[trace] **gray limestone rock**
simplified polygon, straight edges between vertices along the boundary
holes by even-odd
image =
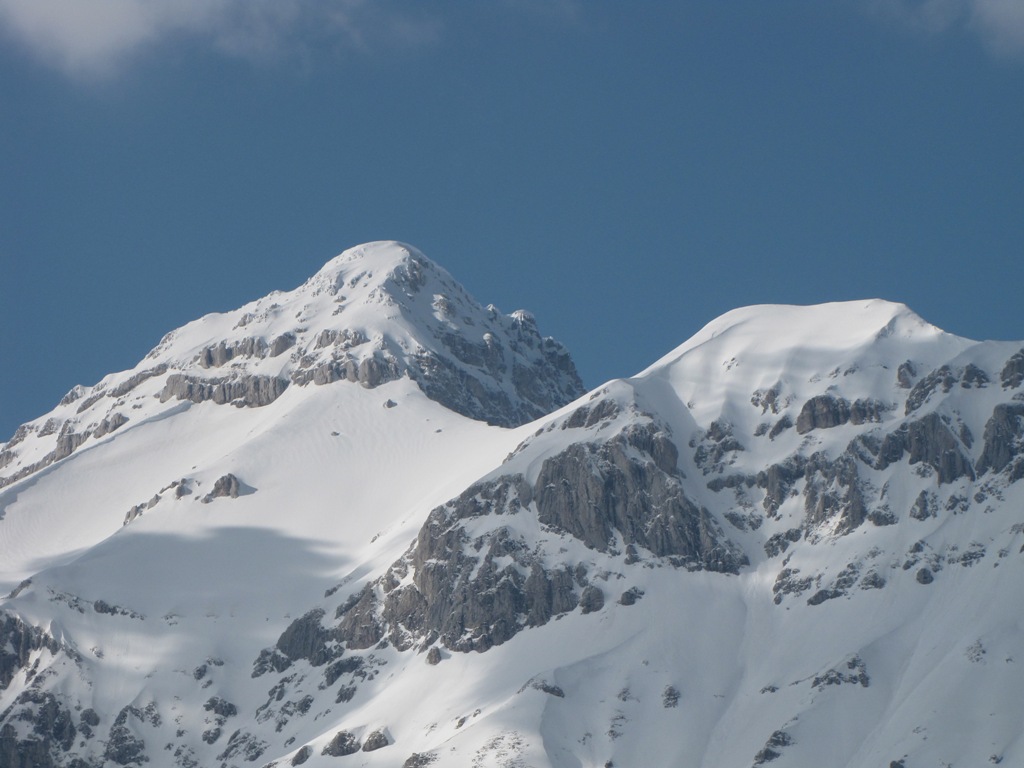
[[[229,473],[216,480],[210,493],[203,497],[202,502],[207,504],[214,499],[226,497],[231,498],[237,498],[244,489],[242,484],[235,475]]]
[[[581,594],[579,603],[583,614],[587,614],[601,610],[605,604],[604,595],[601,589],[591,584],[585,587]]]
[[[796,427],[798,434],[805,434],[814,429],[825,429],[835,427],[847,423],[850,419],[850,404],[846,399],[828,395],[821,395],[812,398],[804,404],[797,418]]]
[[[945,365],[923,377],[913,388],[908,395],[905,407],[905,415],[909,415],[923,405],[937,390],[941,389],[943,393],[948,393],[957,382],[958,377],[950,366]]]
[[[168,376],[160,396],[161,403],[171,399],[186,400],[196,403],[209,402],[220,404],[229,403],[243,407],[260,407],[270,404],[282,394],[289,384],[287,379],[260,375],[242,376],[234,378],[203,378],[177,373]]]
[[[115,413],[110,416],[102,420],[98,426],[94,429],[92,433],[95,438],[99,438],[114,431],[125,424],[130,420],[121,413]]]
[[[962,441],[937,413],[930,413],[918,420],[901,425],[899,429],[887,435],[882,441],[876,462],[876,469],[884,469],[900,460],[908,453],[910,465],[922,462],[936,470],[939,484],[951,483],[962,477],[975,479],[975,470],[965,453]]]
[[[1002,370],[1000,376],[1001,385],[1003,389],[1010,389],[1019,387],[1024,380],[1024,348],[1009,358]]]
[[[315,609],[292,622],[279,638],[276,645],[277,649],[289,660],[307,659],[313,666],[320,666],[342,654],[335,642],[335,633],[323,627],[322,622],[325,612],[321,609]]]
[[[362,751],[367,752],[375,751],[382,748],[390,745],[391,743],[387,734],[384,730],[378,729],[369,734],[366,738],[362,747]]]
[[[124,766],[148,762],[144,740],[135,734],[129,724],[129,717],[140,722],[144,719],[141,711],[129,705],[122,708],[111,727],[103,756],[106,761]]]
[[[755,755],[754,762],[754,766],[761,765],[781,757],[780,749],[793,744],[794,742],[791,736],[783,730],[777,730],[771,734],[764,747]]]
[[[669,437],[649,424],[636,424],[605,443],[577,443],[543,463],[533,492],[540,522],[571,534],[593,549],[607,551],[615,533],[621,534],[625,544],[635,544],[687,568],[736,573],[746,558],[726,537],[707,511],[697,506],[685,496],[676,464],[677,452]],[[636,457],[637,451],[649,458],[642,460]]]
[[[347,731],[343,730],[337,732],[330,742],[325,746],[321,753],[322,755],[335,757],[344,756],[356,753],[360,750],[361,746],[355,735]]]
[[[55,655],[60,648],[59,643],[51,636],[40,628],[27,624],[14,614],[0,612],[0,690],[6,690],[16,674],[28,664],[32,653],[45,648]]]
[[[989,472],[1002,472],[1019,456],[1024,454],[1024,404],[1018,403],[996,405],[984,429],[982,453],[975,467],[979,475]],[[1020,479],[1024,474],[1024,464],[1017,462],[1013,470],[1013,479]]]

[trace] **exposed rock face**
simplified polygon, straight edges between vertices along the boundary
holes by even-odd
[[[975,470],[965,452],[962,439],[956,435],[937,413],[931,413],[918,420],[904,424],[897,430],[884,438],[878,451],[877,468],[883,469],[901,460],[908,453],[910,465],[922,462],[937,471],[939,484],[950,483],[962,477],[975,478]]]
[[[1024,462],[1015,460],[1024,453],[1024,403],[998,404],[994,409],[992,415],[986,424],[983,437],[984,447],[976,467],[979,476],[989,471],[1001,472],[1014,462],[1011,474],[1013,480],[1021,479],[1024,475]]]
[[[666,435],[648,424],[629,428],[622,435],[603,443],[578,443],[543,464],[534,492],[539,521],[568,532],[594,549],[606,552],[615,533],[621,534],[625,543],[644,547],[659,556],[671,557],[676,564],[690,568],[736,573],[743,558],[724,543],[724,537],[706,510],[701,509],[684,495],[677,465],[678,451]],[[634,456],[638,450],[649,461],[638,461]]]
[[[796,426],[798,434],[805,434],[815,429],[827,429],[849,423],[856,425],[873,422],[880,422],[883,414],[888,408],[884,403],[870,399],[859,399],[851,403],[844,398],[827,395],[823,395],[812,398],[804,405],[797,419]]]
[[[215,498],[227,497],[232,498],[237,498],[242,489],[242,485],[235,475],[229,473],[217,479],[210,493],[203,497],[202,501],[206,503],[210,502]]]
[[[380,730],[375,730],[367,737],[363,744],[362,751],[367,752],[375,751],[384,747],[389,746],[390,742],[388,737],[384,731]]]
[[[507,516],[533,515],[554,534],[570,535],[592,549],[613,554],[624,544],[627,559],[639,559],[641,550],[686,569],[735,573],[747,561],[741,550],[729,541],[709,513],[688,500],[682,491],[677,450],[667,434],[643,420],[604,442],[579,442],[542,463],[536,482],[528,483],[522,475],[510,474],[475,486],[431,513],[410,550],[379,580],[338,608],[338,637],[351,649],[369,648],[385,638],[400,649],[437,640],[454,651],[484,650],[507,641],[525,627],[540,626],[554,617],[581,607],[584,614],[598,611],[604,606],[604,591],[590,581],[584,564],[543,556],[502,520]],[[590,414],[572,415],[568,422],[586,424]]]
[[[177,373],[169,376],[159,397],[163,403],[170,399],[188,400],[197,404],[208,401],[220,404],[230,403],[234,405],[246,407],[259,407],[267,405],[277,399],[288,386],[288,380],[269,376],[255,375],[236,378],[216,378],[208,379]]]
[[[1024,380],[1024,349],[1023,349],[1011,356],[1003,368],[1000,375],[1001,384],[1004,389],[1018,388]]]
[[[353,754],[359,751],[361,747],[360,743],[352,733],[343,730],[336,733],[330,742],[326,745],[322,751],[322,755],[338,757]]]
[[[316,609],[293,621],[280,637],[276,647],[288,660],[306,659],[314,666],[320,666],[337,657],[341,652],[334,642],[336,634],[322,626],[322,621],[325,611]]]

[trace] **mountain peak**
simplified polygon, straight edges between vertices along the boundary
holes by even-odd
[[[313,277],[291,292],[276,291],[231,312],[209,314],[167,334],[134,369],[109,375],[92,387],[75,387],[52,412],[20,428],[2,453],[0,488],[67,456],[92,437],[97,439],[130,421],[161,417],[179,401],[263,407],[291,391],[348,381],[369,389],[408,378],[430,399],[463,416],[494,425],[514,427],[540,417],[580,396],[585,391],[567,349],[553,339],[542,337],[530,313],[501,314],[492,304],[484,308],[448,273],[411,246],[385,240],[352,248],[327,262]]]

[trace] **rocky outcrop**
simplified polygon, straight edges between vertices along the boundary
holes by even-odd
[[[1019,387],[1024,381],[1024,348],[1009,358],[1003,368],[1000,374],[1000,379],[1003,389],[1010,389]]]
[[[362,751],[367,752],[372,752],[390,745],[391,742],[387,734],[384,730],[378,729],[369,734],[366,738],[362,747]]]
[[[127,423],[129,418],[120,413],[114,413],[108,417],[104,418],[92,433],[95,438],[99,438],[117,429]]]
[[[321,755],[337,757],[353,754],[359,751],[361,746],[356,736],[350,732],[342,730],[336,733],[332,739],[323,749]]]
[[[843,398],[830,395],[822,395],[810,399],[802,408],[795,424],[798,434],[805,434],[815,429],[828,429],[848,423],[856,425],[881,421],[883,414],[891,408],[880,401],[871,399],[859,399],[851,403]]]
[[[430,514],[409,551],[381,579],[350,598],[338,610],[337,636],[351,649],[366,649],[386,639],[400,649],[440,642],[452,650],[484,650],[508,640],[524,628],[543,625],[556,616],[580,608],[584,614],[602,610],[605,592],[590,581],[585,564],[540,555],[536,542],[527,541],[502,522],[505,515],[532,514],[553,533],[573,536],[592,549],[622,556],[617,548],[624,546],[626,561],[641,559],[644,551],[680,568],[735,573],[747,561],[741,550],[729,541],[708,511],[692,503],[682,492],[677,450],[666,433],[643,421],[602,443],[578,443],[542,463],[536,482],[530,485],[522,475],[508,475],[473,487]]]
[[[200,352],[196,361],[202,368],[220,367],[237,358],[262,358],[267,356],[268,350],[268,344],[261,338],[250,337],[230,342],[221,340],[218,344],[206,347]]]
[[[173,399],[190,401],[194,403],[211,402],[218,404],[230,404],[242,407],[260,407],[270,404],[284,392],[289,382],[285,379],[261,375],[243,376],[236,378],[216,378],[208,379],[179,373],[168,376],[160,396],[161,403]]]
[[[207,495],[202,498],[202,503],[208,503],[217,498],[237,498],[243,490],[243,485],[235,475],[229,473],[215,480],[213,488]],[[252,491],[251,487],[248,492]]]
[[[931,413],[918,420],[902,424],[900,428],[884,437],[879,448],[876,463],[876,469],[883,469],[900,461],[909,453],[909,464],[923,463],[935,469],[940,484],[951,483],[962,477],[975,478],[975,470],[965,452],[963,442],[937,413]]]
[[[983,437],[983,449],[976,466],[977,473],[981,475],[989,471],[1002,473],[1012,462],[1011,480],[1024,479],[1024,461],[1017,461],[1018,457],[1024,455],[1024,403],[997,404],[985,427]]]
[[[535,487],[534,498],[540,522],[571,534],[592,548],[607,552],[615,534],[620,534],[625,544],[642,547],[656,555],[669,558],[677,565],[693,569],[736,573],[744,558],[727,541],[707,510],[699,507],[685,496],[677,466],[678,451],[667,435],[649,424],[638,424],[630,427],[619,436],[602,443],[578,443],[543,463]],[[637,460],[637,451],[648,460]]]
[[[40,628],[27,624],[18,617],[9,613],[0,613],[0,690],[6,690],[17,673],[28,665],[34,652],[46,649],[52,654],[56,654],[60,646],[54,638]]]
[[[340,381],[356,382],[367,388],[373,388],[402,377],[403,372],[398,362],[392,357],[383,353],[378,353],[360,360],[348,354],[344,354],[323,360],[310,359],[300,363],[300,367],[292,373],[291,381],[300,387],[311,383],[320,386]]]

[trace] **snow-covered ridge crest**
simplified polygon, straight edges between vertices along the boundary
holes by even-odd
[[[182,402],[228,404],[244,407],[266,407],[290,390],[349,381],[370,389],[403,378],[411,379],[430,398],[456,412],[487,423],[508,427],[531,421],[577,398],[584,390],[567,350],[555,340],[541,336],[531,315],[521,310],[505,316],[493,306],[482,307],[443,269],[410,246],[390,241],[370,243],[342,252],[296,290],[272,293],[231,312],[209,314],[167,334],[134,369],[109,375],[93,387],[75,386],[52,412],[21,427],[0,453],[0,488],[69,455],[90,440],[98,440],[131,422],[157,417]]]

